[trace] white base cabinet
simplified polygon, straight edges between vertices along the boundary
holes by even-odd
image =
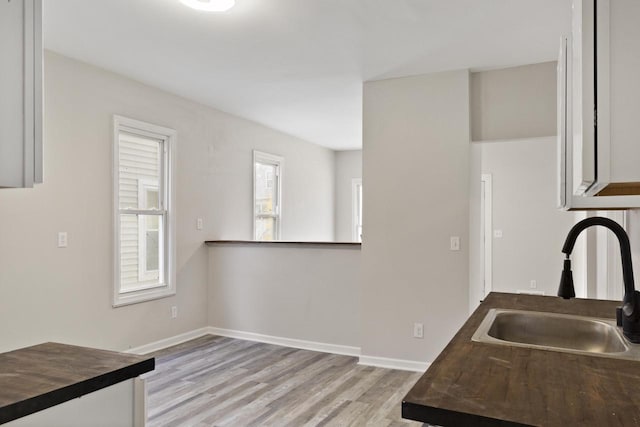
[[[18,419],[4,424],[8,427],[141,427],[146,426],[146,394],[145,381],[138,377],[114,385]]]

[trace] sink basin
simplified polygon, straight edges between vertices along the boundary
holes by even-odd
[[[614,320],[550,313],[500,309],[491,309],[473,336],[473,341],[574,353],[635,360],[640,360],[640,346],[628,343],[619,330]]]

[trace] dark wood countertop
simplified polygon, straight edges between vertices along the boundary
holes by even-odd
[[[491,307],[572,314],[604,318],[615,318],[615,309],[621,302],[579,299],[565,300],[555,297],[491,293],[469,319],[403,400],[402,417],[441,426],[599,426],[640,426],[640,362],[476,342],[470,340]]]
[[[206,245],[219,245],[223,244],[242,245],[247,244],[251,245],[268,246],[274,245],[275,246],[288,245],[311,246],[323,246],[321,247],[337,246],[350,247],[359,249],[361,246],[361,242],[341,242],[319,241],[266,241],[244,240],[210,240],[205,242]]]
[[[55,343],[45,343],[0,354],[0,424],[11,421],[132,378],[153,370],[156,362],[153,357],[133,355]]]

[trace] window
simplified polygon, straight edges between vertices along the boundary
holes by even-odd
[[[281,185],[283,158],[254,150],[253,155],[254,185],[254,239],[261,241],[280,240],[281,220]]]
[[[173,160],[175,156],[176,134],[173,130],[122,117],[114,116],[114,249],[114,307],[163,297],[175,294],[175,266],[173,199]]]
[[[363,206],[362,201],[362,179],[352,179],[352,218],[353,216],[352,225],[353,240],[357,242],[362,242],[362,210]]]

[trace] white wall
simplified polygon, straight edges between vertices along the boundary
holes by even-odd
[[[492,266],[493,276],[492,290],[497,292],[542,291],[547,295],[556,295],[564,257],[561,250],[566,235],[575,222],[575,213],[556,209],[556,137],[478,144],[481,151],[480,173],[492,175],[492,208],[493,230],[501,230],[503,238],[492,237]],[[481,276],[470,285],[481,288]],[[480,187],[480,177],[476,175],[474,186]],[[536,280],[537,288],[531,290],[530,281]],[[477,251],[472,251],[472,259],[480,255]],[[471,201],[475,205],[479,205],[479,198]],[[476,228],[471,232],[480,234],[480,229]]]
[[[336,202],[335,217],[335,241],[353,241],[353,212],[352,183],[353,179],[362,179],[362,150],[335,151],[335,198]]]
[[[544,164],[540,166],[546,175],[540,187],[533,189],[534,194],[531,200],[539,200],[541,191],[547,192],[547,202],[549,197],[555,198],[555,148],[552,147],[556,132],[556,62],[534,64],[472,73],[470,78],[471,92],[470,99],[472,139],[476,141],[491,141],[502,140],[506,142],[517,143],[534,138],[541,142],[546,137]],[[469,301],[471,310],[475,309],[483,297],[483,262],[481,258],[480,223],[481,219],[480,204],[480,176],[482,172],[482,163],[488,144],[475,144],[471,145],[470,204],[470,279]],[[533,277],[526,279],[508,274],[504,276],[503,268],[508,268],[504,262],[497,266],[498,278],[498,287],[493,289],[513,291],[529,289],[530,280],[541,281]],[[508,161],[521,161],[518,155],[505,151],[493,162],[497,165],[499,173],[504,173],[509,166]],[[513,222],[518,221],[521,209],[513,204]],[[532,173],[533,161],[525,160],[525,174]],[[510,217],[509,207],[501,203],[502,216]],[[504,145],[493,145],[494,150],[498,154]],[[501,251],[502,239],[498,244],[497,251]],[[512,147],[511,151],[518,151],[517,147]],[[499,160],[502,154],[505,164]],[[504,187],[498,182],[498,190]],[[552,187],[549,180],[554,180]],[[533,246],[542,247],[541,243]],[[499,201],[504,199],[498,195]]]
[[[556,62],[543,63],[471,73],[471,101],[472,141],[541,137],[556,135],[556,83]]]
[[[333,220],[334,156],[331,151],[91,66],[48,52],[45,57],[45,182],[33,189],[0,191],[0,325],[0,352],[45,341],[58,341],[110,349],[127,349],[205,326],[208,322],[207,295],[208,252],[202,242],[209,238],[250,238],[252,225],[251,149],[256,149],[284,156],[287,183],[284,188],[284,237],[295,239],[308,230],[314,231],[309,238],[330,239],[334,236]],[[169,298],[112,309],[112,223],[111,138],[113,113],[177,129],[178,133],[177,162],[177,295]],[[56,249],[57,231],[69,232],[69,248]],[[197,231],[194,226],[197,216],[205,219],[205,231]],[[170,307],[176,305],[179,310],[178,319],[171,320]]]
[[[210,239],[253,239],[252,230],[253,213],[252,198],[252,149],[284,157],[282,192],[282,219],[281,240],[332,241],[335,233],[334,221],[335,203],[334,199],[335,161],[333,151],[275,131],[237,117],[215,112],[217,114],[202,117],[200,145],[201,156],[196,164],[204,172],[203,183],[195,195],[207,206],[206,237]]]
[[[570,228],[578,221],[591,216],[605,216],[625,224],[622,211],[567,212],[556,209],[556,137],[472,144],[470,238],[471,242],[470,263],[470,310],[475,309],[482,298],[482,278],[480,244],[480,174],[485,173],[491,174],[493,179],[493,229],[503,230],[503,238],[492,238],[493,290],[501,292],[544,291],[546,295],[556,295],[564,254],[560,252]],[[601,227],[595,227],[586,230],[579,236],[571,256],[576,297],[620,300],[622,296],[622,282],[618,241],[610,231]],[[633,222],[634,211],[630,211],[626,221],[631,242],[637,245],[640,239],[634,238],[634,232],[640,222]],[[537,289],[530,289],[530,280],[537,280]],[[637,250],[634,256],[640,256]]]
[[[360,343],[359,334],[360,311],[359,304],[360,247],[286,244],[225,244],[210,246],[209,251],[209,325],[224,329],[338,345],[358,347]]]
[[[364,242],[362,248],[362,354],[368,356],[393,358],[423,362],[433,361],[467,318],[468,284],[469,166],[469,76],[466,70],[370,82],[364,84],[364,141],[363,145],[364,217]],[[412,338],[413,322],[424,322],[424,339]],[[461,236],[461,251],[449,251],[450,236]]]

